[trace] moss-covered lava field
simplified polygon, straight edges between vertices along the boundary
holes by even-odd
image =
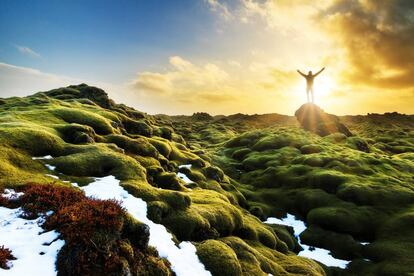
[[[196,247],[198,259],[212,275],[402,275],[414,273],[414,116],[395,113],[339,117],[352,134],[332,133],[323,137],[303,129],[294,117],[276,114],[215,116],[200,112],[190,116],[149,115],[112,101],[103,90],[82,84],[35,94],[31,96],[0,99],[0,191],[11,189],[25,193],[23,197],[12,202],[0,198],[0,206],[21,207],[34,217],[37,212],[52,210],[54,214],[45,221],[44,228],[54,226],[66,243],[57,258],[56,267],[59,275],[103,275],[174,275],[174,270],[168,261],[160,257],[148,243],[143,224],[133,219],[114,201],[97,202],[84,196],[80,188],[69,183],[77,182],[81,188],[97,177],[114,176],[128,193],[147,202],[147,218],[166,227],[176,242],[189,241]],[[300,237],[302,243],[329,250],[334,257],[349,261],[346,268],[331,267],[298,255],[301,249],[291,227],[263,222],[269,217],[283,217],[289,213],[305,222],[307,227]],[[75,195],[75,200],[62,204],[59,196],[50,196],[44,207],[35,204],[45,193]],[[96,224],[84,225],[70,217],[79,212]],[[119,220],[110,225],[98,216],[116,216]],[[45,161],[35,157],[52,156],[45,167]],[[111,205],[109,210],[97,212],[101,206]],[[183,180],[179,175],[185,175],[190,181]],[[69,228],[62,228],[61,223],[66,223]],[[88,264],[84,258],[93,260]]]

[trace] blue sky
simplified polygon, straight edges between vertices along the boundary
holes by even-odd
[[[173,1],[105,1],[22,1],[2,1],[0,5],[0,61],[20,66],[34,67],[43,71],[90,79],[110,81],[121,81],[132,77],[136,72],[145,68],[157,67],[170,56],[184,53],[189,56],[193,56],[204,42],[203,39],[212,28],[213,20],[213,15],[202,1],[187,0]],[[29,58],[16,50],[16,45],[28,47],[40,55],[40,58]]]
[[[297,0],[132,0],[128,1],[62,0],[0,0],[0,97],[29,95],[35,92],[83,82],[103,88],[117,101],[128,104],[148,113],[186,114],[203,111],[214,114],[249,113],[272,113],[292,114],[306,99],[304,79],[296,73],[296,69],[316,71],[323,67],[327,68],[315,82],[316,102],[329,112],[340,114],[364,114],[368,112],[397,111],[414,114],[414,81],[412,74],[414,67],[414,50],[400,45],[414,45],[413,27],[414,2],[395,1],[388,3],[369,0],[323,0],[319,1]]]

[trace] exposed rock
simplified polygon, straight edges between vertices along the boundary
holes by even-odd
[[[296,118],[304,129],[315,133],[321,136],[326,136],[330,134],[338,132],[343,134],[347,136],[352,136],[352,134],[349,130],[345,125],[341,123],[338,117],[334,115],[326,113],[318,106],[312,103],[308,103],[302,105],[295,113]]]

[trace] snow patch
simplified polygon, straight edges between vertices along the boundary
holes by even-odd
[[[194,182],[187,177],[184,173],[178,172],[177,174],[177,178],[178,177],[182,180],[187,184],[194,183]],[[179,168],[184,168],[191,169],[192,164],[188,164],[184,165],[180,165]]]
[[[39,157],[32,157],[33,160],[50,160],[54,158],[50,155],[45,155],[47,156]],[[54,171],[56,168],[56,166],[51,166],[53,165],[47,164],[45,162],[45,165],[49,170]],[[47,175],[50,176],[52,175]]]
[[[149,226],[150,230],[150,235],[149,244],[157,249],[160,256],[166,258],[171,264],[172,270],[179,276],[186,276],[199,275],[197,276],[211,275],[211,273],[205,269],[204,265],[199,260],[197,255],[195,246],[189,242],[182,242],[176,247],[171,235],[163,225],[154,223],[147,218],[147,206],[146,202],[131,195],[119,185],[120,181],[113,176],[106,176],[108,177],[97,178],[90,184],[80,188],[85,191],[86,196],[93,197],[99,199],[113,199],[120,200],[123,207],[135,218]]]
[[[57,254],[64,244],[63,240],[58,239],[59,233],[55,231],[45,232],[40,226],[45,219],[41,217],[34,220],[27,220],[19,217],[23,211],[19,208],[15,209],[11,209],[4,207],[0,207],[0,244],[11,250],[13,255],[18,259],[8,262],[11,267],[9,270],[0,270],[1,275],[25,276],[30,275],[48,276],[57,274],[55,264]]]
[[[45,175],[55,179],[59,179],[59,177],[55,175],[49,174],[47,174]]]
[[[187,164],[178,166],[180,168],[186,168],[191,169],[192,165],[190,164]]]
[[[45,164],[45,165],[49,170],[54,171],[56,168],[56,166],[53,166],[49,164]]]
[[[305,229],[306,231],[306,226],[304,222],[295,218],[292,214],[287,214],[286,218],[279,219],[274,217],[270,217],[264,222],[270,224],[278,224],[285,225],[293,227],[295,236],[298,240],[299,244],[303,247],[303,251],[299,252],[299,256],[310,258],[320,262],[328,266],[334,266],[342,268],[346,268],[346,266],[351,262],[349,261],[335,258],[331,255],[329,250],[324,249],[311,246],[301,243],[300,236],[299,236]]]
[[[194,182],[189,179],[184,173],[179,172],[178,171],[177,176],[187,184],[194,183]]]
[[[3,194],[1,194],[2,197],[7,199],[10,200],[15,200],[17,199],[25,193],[21,192],[16,192],[12,189],[5,189]]]
[[[50,155],[45,155],[47,156],[39,157],[32,157],[33,160],[49,160],[54,158]]]

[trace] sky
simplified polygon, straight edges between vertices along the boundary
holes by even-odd
[[[182,0],[171,1],[153,0],[116,1],[0,0],[0,97],[22,96],[73,84],[85,83],[103,88],[115,100],[151,114],[191,114],[195,112],[208,112],[212,114],[255,113],[276,113],[292,115],[306,100],[305,81],[295,70],[318,72],[323,67],[327,68],[315,80],[315,102],[326,111],[339,115],[394,112],[414,114],[414,1],[404,0]]]

